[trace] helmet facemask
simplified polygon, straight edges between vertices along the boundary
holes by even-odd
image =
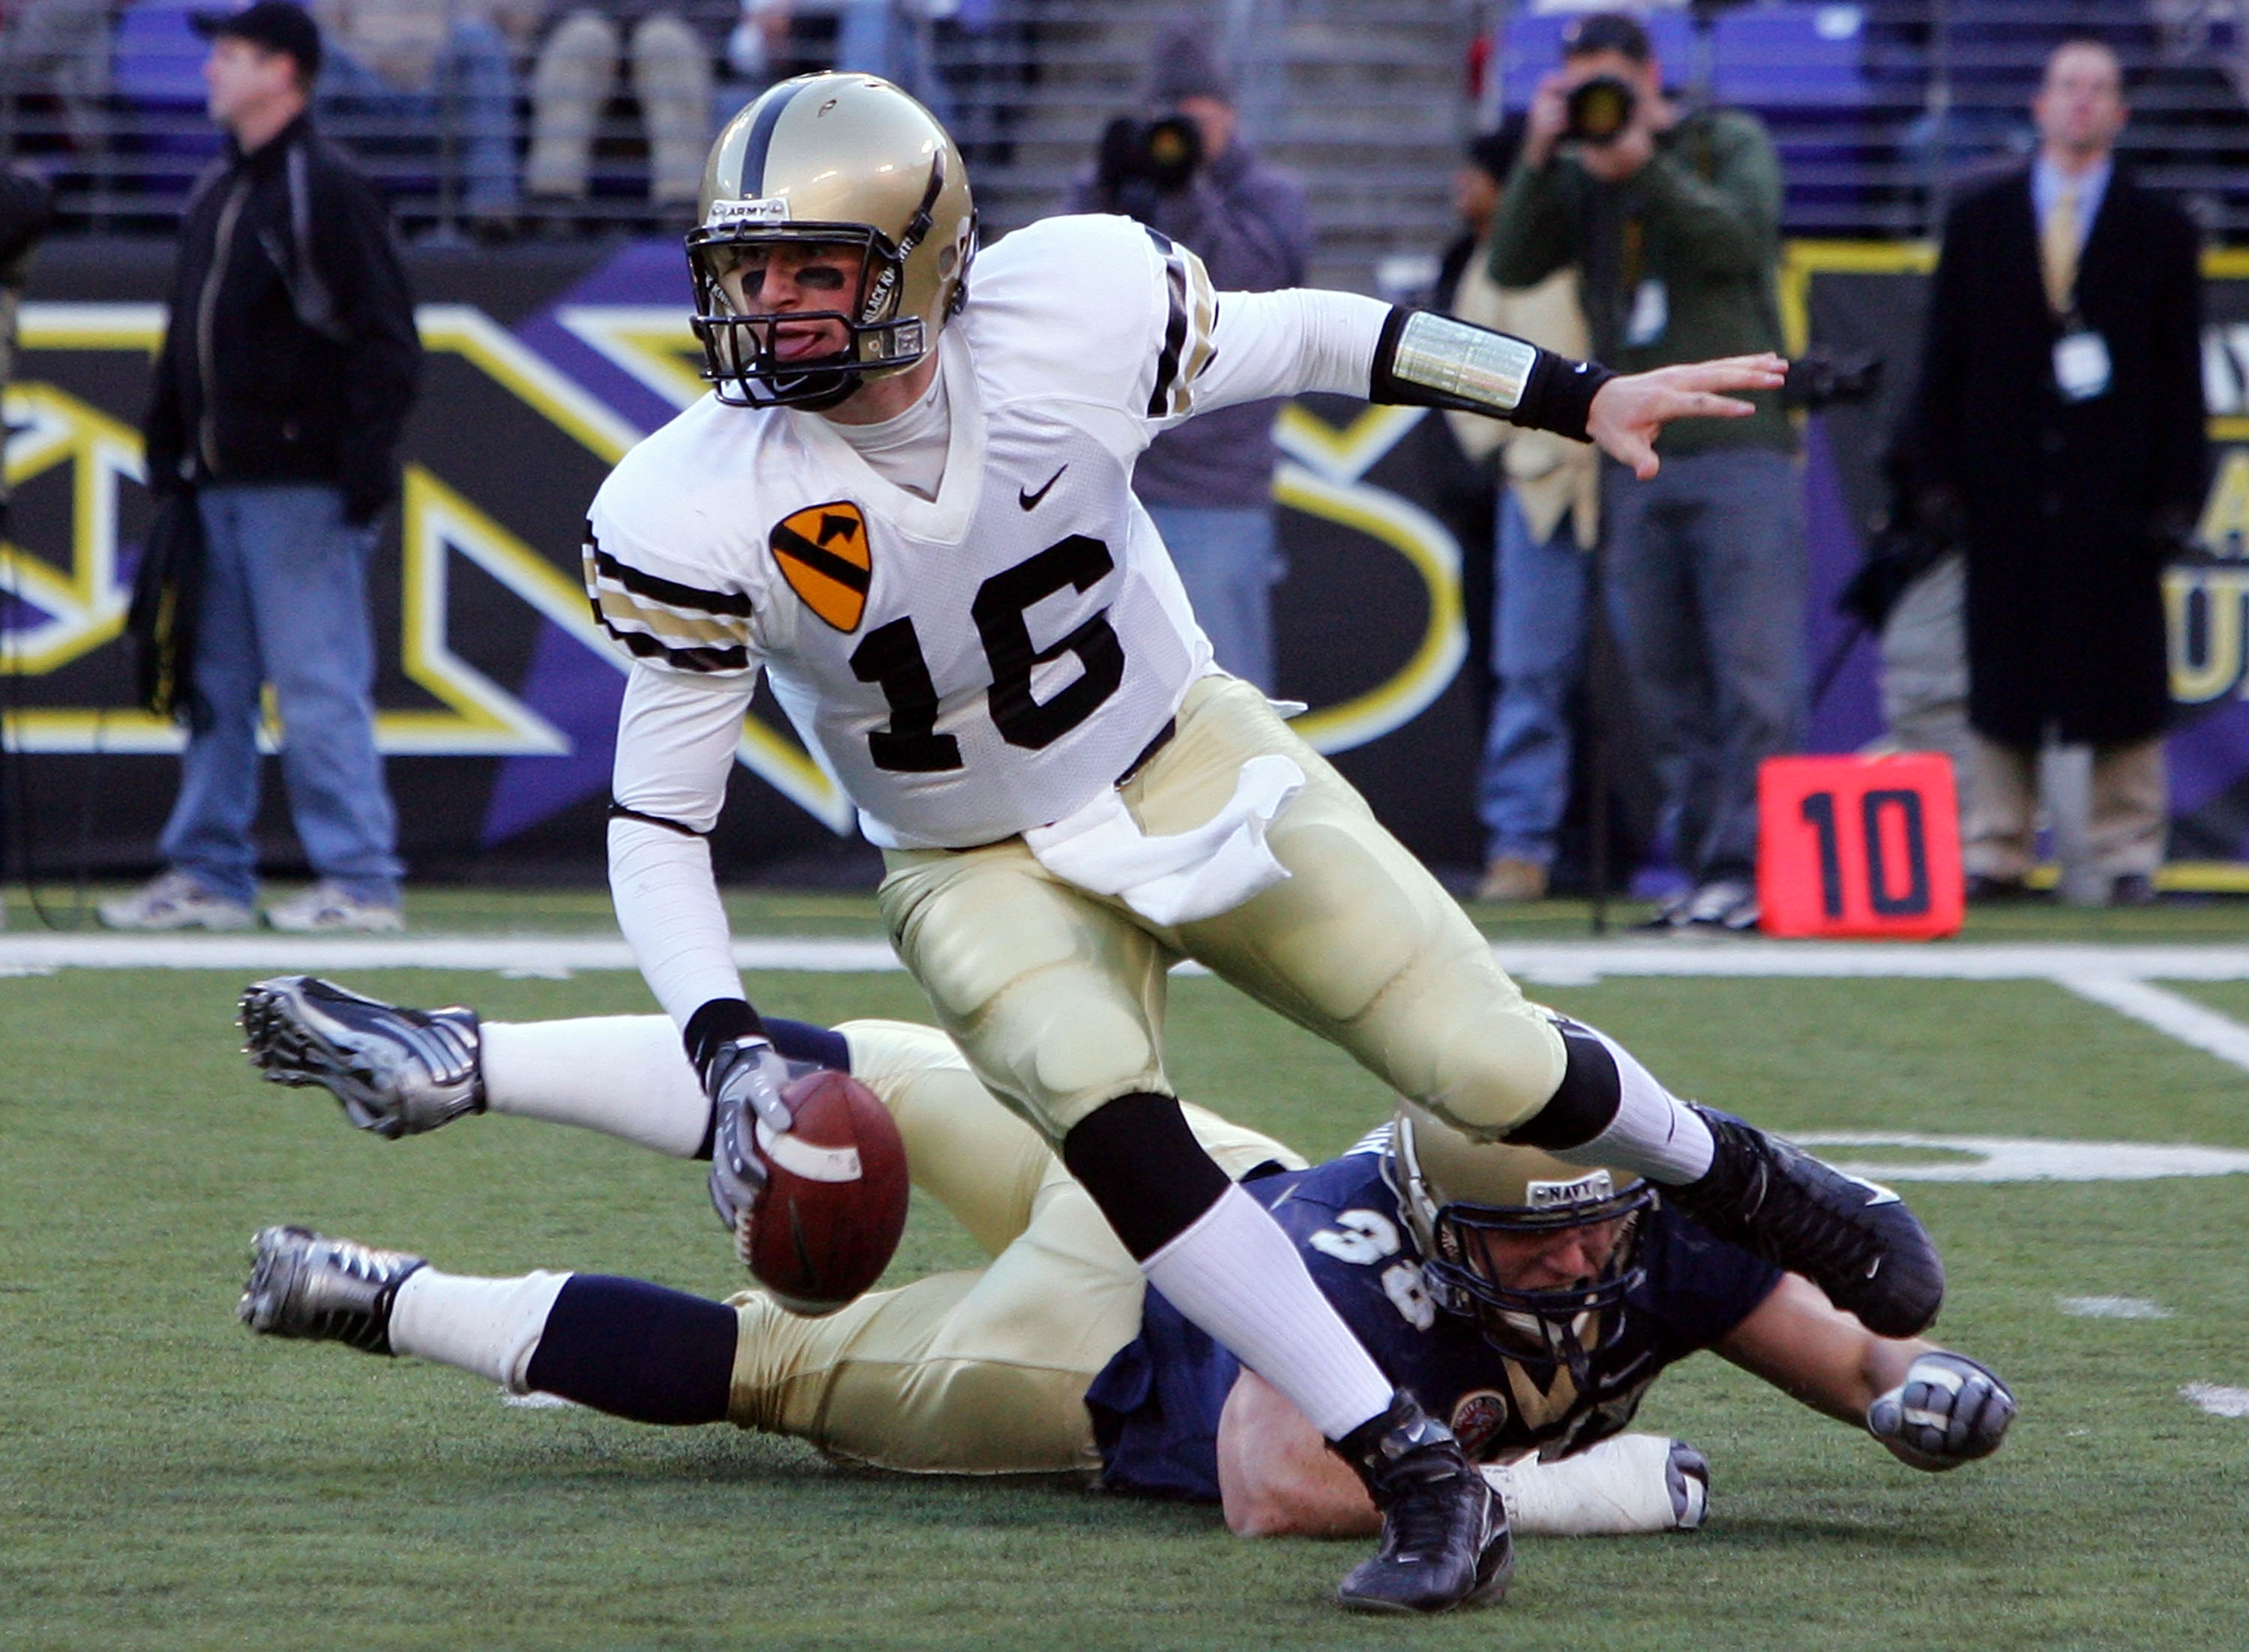
[[[691,324],[706,358],[702,376],[723,403],[756,408],[788,406],[819,411],[841,404],[870,380],[912,368],[935,343],[921,315],[898,313],[908,259],[932,228],[931,210],[946,184],[942,151],[933,157],[921,207],[896,241],[869,223],[724,222],[697,228],[685,238],[698,310]],[[746,314],[728,291],[726,276],[769,257],[782,245],[845,248],[859,258],[856,291],[840,296],[838,308]],[[784,362],[776,351],[779,326],[824,323],[836,324],[845,342],[837,352]],[[936,251],[939,270],[950,276],[956,258],[964,267],[967,257],[946,246]],[[965,296],[966,282],[955,281],[945,314],[953,313]]]
[[[1640,1213],[1654,1202],[1654,1189],[1643,1180],[1618,1189],[1608,1170],[1571,1169],[1568,1181],[1519,1177],[1521,1203],[1487,1203],[1462,1197],[1431,1181],[1417,1152],[1415,1121],[1401,1114],[1395,1127],[1388,1168],[1423,1251],[1422,1274],[1431,1300],[1441,1311],[1471,1321],[1492,1347],[1533,1370],[1567,1368],[1580,1390],[1589,1387],[1591,1361],[1619,1340],[1626,1328],[1626,1299],[1640,1284],[1646,1271],[1634,1260]],[[1496,1241],[1544,1237],[1568,1230],[1611,1223],[1618,1224],[1596,1275],[1560,1287],[1533,1288],[1510,1285],[1502,1277]],[[1515,1150],[1502,1148],[1474,1150],[1503,1156]]]

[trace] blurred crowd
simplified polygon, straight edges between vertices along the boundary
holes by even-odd
[[[589,195],[633,193],[649,209],[644,222],[671,222],[692,206],[707,143],[726,119],[773,80],[822,67],[868,70],[901,80],[941,113],[946,102],[930,47],[932,31],[982,27],[990,0],[307,0],[324,45],[313,106],[324,127],[402,195],[434,195],[437,217],[486,243],[528,233],[574,234]],[[197,16],[237,9],[211,0],[12,0],[0,10],[0,123],[11,147],[76,175],[148,211],[175,210],[209,149]]]
[[[1941,751],[1953,762],[1969,901],[2025,900],[2047,830],[2069,900],[2128,906],[2153,901],[2169,824],[2163,736],[2170,709],[2161,570],[2189,545],[2207,482],[2197,229],[2179,208],[2139,188],[2115,157],[2130,116],[2122,60],[2108,41],[2057,27],[2022,107],[1991,129],[2028,133],[1954,188],[1919,355],[1893,365],[1911,384],[1886,435],[1890,494],[1851,607],[1881,652],[1887,749]],[[1485,735],[1475,791],[1487,853],[1477,896],[1520,902],[1623,876],[1660,902],[1651,928],[1742,931],[1758,925],[1759,766],[1805,750],[1814,686],[1805,657],[1809,580],[1799,435],[1805,410],[1871,390],[1878,366],[1811,357],[1746,417],[1673,426],[1651,481],[1566,440],[1451,415],[1452,479],[1429,486],[1474,547],[1469,590],[1490,593],[1482,677]],[[1684,93],[1642,15],[1594,10],[1565,17],[1522,111],[1469,142],[1454,185],[1460,231],[1441,262],[1431,302],[1467,319],[1627,371],[1785,348],[1778,295],[1784,169],[1757,115]],[[1310,232],[1303,196],[1243,141],[1227,79],[1192,29],[1159,44],[1143,112],[1112,124],[1066,206],[1130,212],[1202,251],[1221,289],[1276,287],[1299,278]],[[1270,590],[1284,571],[1275,549],[1262,411],[1241,410],[1239,429],[1175,433],[1150,453],[1135,485],[1161,524],[1223,667],[1272,687]]]
[[[1895,747],[1944,751],[1957,767],[1970,898],[2021,900],[2050,824],[2074,899],[2127,905],[2151,900],[2164,851],[2166,668],[2160,571],[2191,536],[2205,483],[2197,228],[2115,160],[2134,95],[2113,45],[2047,20],[2036,79],[1984,82],[1970,119],[1922,134],[1936,165],[1961,141],[1998,159],[1950,192],[1928,326],[1887,446],[1890,496],[1853,602],[1883,659],[1882,705]],[[1854,388],[1851,367],[1816,361],[1745,417],[1675,426],[1646,483],[1578,444],[1462,415],[1449,418],[1448,515],[1468,525],[1485,736],[1474,788],[1486,847],[1476,895],[1507,902],[1618,882],[1660,898],[1660,928],[1742,929],[1756,926],[1758,765],[1804,748],[1815,684],[1807,671],[1802,409]],[[485,242],[580,230],[622,107],[637,120],[631,187],[664,222],[691,212],[712,132],[772,79],[827,65],[891,73],[946,119],[952,99],[932,45],[993,24],[997,0],[313,0],[298,54],[304,117],[351,153],[441,171],[460,225]],[[1454,186],[1458,229],[1426,300],[1469,320],[1627,371],[1784,348],[1778,286],[1785,171],[1767,123],[1664,54],[1687,42],[1681,7],[1641,13],[1558,7],[1527,13],[1544,65],[1475,65],[1490,126],[1468,145]],[[1306,190],[1254,145],[1213,32],[1186,21],[1160,30],[1136,105],[1110,123],[1052,210],[1125,212],[1199,254],[1221,291],[1303,284],[1316,246]],[[0,10],[0,93],[11,134],[43,133],[60,154],[112,141],[119,99],[218,100],[203,51],[249,14],[162,0],[12,0]],[[1285,574],[1273,506],[1273,407],[1235,408],[1159,440],[1136,475],[1223,667],[1274,689],[1273,590]],[[388,826],[359,833],[354,898],[395,909]],[[323,470],[346,528],[364,527],[394,490]],[[1895,10],[1854,69],[1929,47]],[[1972,69],[1978,31],[2007,18],[1956,5],[1946,46]],[[294,286],[277,298],[315,340],[327,324]],[[2076,754],[2080,784],[2055,788],[2056,751]],[[2148,26],[2179,31],[2194,19],[2156,6]],[[247,909],[247,873],[224,892]]]

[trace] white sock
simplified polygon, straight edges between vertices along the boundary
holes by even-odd
[[[409,1277],[395,1292],[389,1326],[392,1350],[479,1374],[519,1395],[528,1391],[526,1374],[554,1302],[572,1274],[538,1272],[510,1279],[447,1275],[426,1265]]]
[[[1695,1181],[1709,1169],[1715,1152],[1715,1142],[1702,1120],[1659,1083],[1631,1053],[1607,1035],[1593,1031],[1615,1060],[1620,1083],[1620,1102],[1615,1117],[1603,1132],[1583,1147],[1557,1151],[1556,1156],[1572,1162],[1611,1166],[1637,1173],[1661,1183],[1679,1184]]]
[[[1706,1510],[1702,1483],[1690,1477],[1684,1480],[1689,1504],[1682,1512],[1673,1501],[1669,1470],[1672,1440],[1664,1436],[1628,1433],[1604,1441],[1579,1454],[1550,1463],[1530,1457],[1510,1463],[1483,1464],[1482,1472],[1504,1503],[1511,1527],[1517,1533],[1559,1536],[1626,1535],[1699,1527]]]
[[[1231,1186],[1207,1212],[1142,1264],[1143,1274],[1191,1320],[1288,1397],[1328,1440],[1337,1440],[1387,1409],[1394,1388],[1314,1284],[1294,1244],[1268,1211],[1238,1186]]]
[[[682,1046],[677,1029],[666,1015],[593,1018],[520,1025],[487,1022],[481,1026],[483,1073],[488,1106],[492,1112],[539,1119],[601,1131],[677,1157],[691,1157],[709,1128],[710,1105]]]

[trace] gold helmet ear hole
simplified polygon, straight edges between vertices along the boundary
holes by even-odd
[[[941,278],[951,275],[958,262],[956,250],[949,245],[939,248],[937,257],[938,270]]]

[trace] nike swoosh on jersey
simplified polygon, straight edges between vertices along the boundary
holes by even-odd
[[[1859,1176],[1847,1176],[1846,1179],[1867,1189],[1871,1196],[1865,1203],[1865,1209],[1901,1202],[1900,1196],[1889,1189]]]
[[[1018,502],[1021,508],[1027,512],[1035,509],[1042,500],[1069,467],[1066,463],[1035,492],[1020,490]]]

